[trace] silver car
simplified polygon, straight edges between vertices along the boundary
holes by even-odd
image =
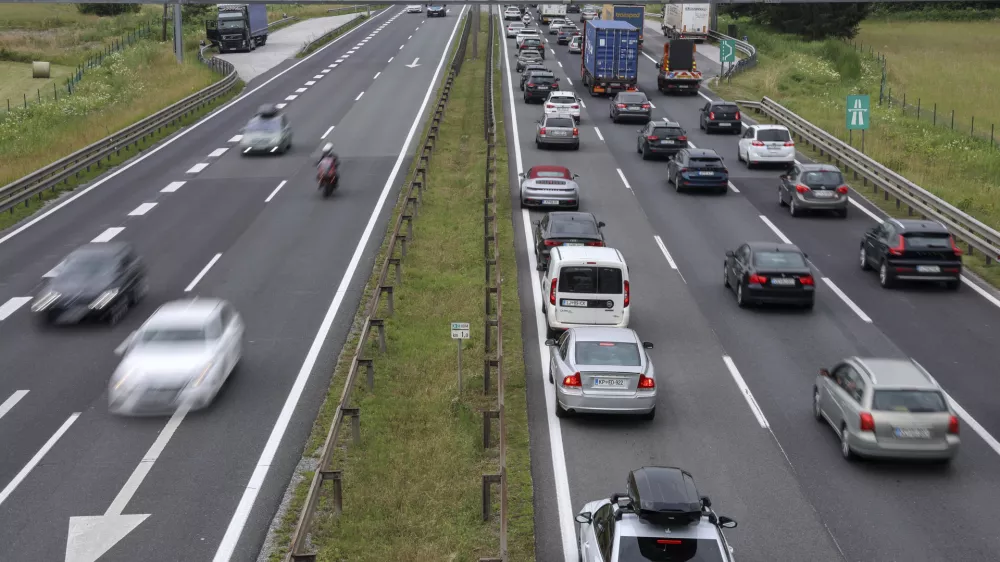
[[[109,382],[109,409],[113,414],[134,415],[159,415],[171,413],[184,405],[192,410],[205,407],[211,403],[241,358],[244,325],[240,315],[224,300],[195,298],[170,302],[159,307],[138,330],[132,333],[114,353],[124,356]]]
[[[292,132],[287,118],[275,105],[263,105],[247,125],[241,131],[240,147],[242,154],[261,153],[285,153],[292,147]]]
[[[522,208],[538,206],[552,206],[574,210],[579,210],[579,187],[575,179],[579,176],[563,166],[545,165],[535,166],[520,174],[521,181],[520,188],[520,199]]]
[[[555,145],[569,146],[577,151],[580,145],[579,132],[574,118],[567,114],[547,114],[536,122],[536,148]]]
[[[956,454],[960,444],[958,418],[952,410],[943,391],[932,376],[914,360],[850,357],[831,369],[821,369],[813,387],[813,412],[816,419],[830,424],[839,436],[842,455],[848,459],[858,456],[906,459],[929,459],[949,462]]]
[[[629,328],[601,327],[571,327],[557,339],[545,340],[550,351],[549,382],[556,385],[556,415],[562,418],[574,412],[620,414],[639,414],[650,421],[655,415],[657,392],[655,370],[646,350],[654,348],[652,343],[641,341],[635,331]]]

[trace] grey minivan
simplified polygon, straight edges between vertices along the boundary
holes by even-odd
[[[827,164],[805,164],[795,163],[788,173],[779,177],[778,197],[780,206],[788,205],[791,216],[798,216],[805,211],[833,211],[842,218],[846,218],[848,214],[849,196],[849,189],[841,172],[837,167]]]

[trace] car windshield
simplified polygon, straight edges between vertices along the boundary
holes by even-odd
[[[951,244],[950,235],[946,233],[938,233],[922,232],[920,233],[909,233],[904,235],[908,249],[951,249]]]
[[[273,133],[280,132],[281,128],[281,124],[278,119],[257,117],[250,121],[246,127],[246,132],[251,133]]]
[[[548,127],[559,128],[574,128],[574,123],[573,119],[569,118],[563,118],[551,118],[547,120],[544,126]]]
[[[114,263],[113,259],[109,256],[97,255],[80,255],[78,256],[69,256],[58,270],[59,277],[64,278],[77,278],[75,279],[101,277],[108,275],[113,271]]]
[[[791,138],[788,131],[781,129],[763,129],[757,131],[757,140],[765,142],[787,142],[791,140]]]
[[[622,294],[623,281],[621,268],[615,267],[573,266],[568,266],[561,269],[558,288],[560,292],[615,295]]]
[[[221,30],[241,29],[244,27],[242,19],[236,19],[234,20],[219,20],[217,28]]]
[[[177,343],[191,343],[204,342],[206,338],[205,330],[201,328],[149,328],[140,332],[138,339],[139,343],[144,344]]]
[[[694,168],[723,168],[724,166],[721,159],[717,157],[704,156],[702,157],[691,157],[689,160],[689,167]]]
[[[839,171],[812,171],[803,173],[802,182],[809,186],[826,187],[838,187],[844,183],[842,175]]]
[[[807,266],[802,255],[794,252],[768,252],[756,252],[754,255],[754,265],[758,267],[769,268],[769,267],[786,268],[801,268]]]
[[[652,133],[653,136],[664,137],[675,137],[684,135],[683,129],[675,127],[655,127]]]
[[[563,171],[547,170],[542,170],[533,172],[530,177],[535,178],[556,178],[567,179],[569,174]]]
[[[630,93],[628,94],[620,94],[618,97],[618,103],[644,103],[648,100],[645,94],[639,93]]]
[[[920,413],[936,413],[948,411],[945,400],[940,392],[931,390],[876,390],[873,395],[872,410]]]
[[[723,562],[721,547],[717,541],[705,539],[687,539],[623,536],[620,538],[618,562]]]
[[[617,366],[635,367],[641,365],[639,350],[635,343],[615,342],[577,341],[575,352],[575,364],[582,365]]]
[[[554,236],[565,236],[584,235],[594,237],[599,236],[599,231],[595,221],[589,220],[561,220],[553,218],[550,222],[549,227],[550,234]]]

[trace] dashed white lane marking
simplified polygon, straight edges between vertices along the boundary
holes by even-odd
[[[586,109],[586,106],[584,102],[582,101],[584,100],[580,100],[580,102],[579,102],[581,106],[585,109]]]
[[[209,158],[210,157],[216,158],[222,156],[227,150],[228,152],[228,148],[218,148],[209,154]]]
[[[598,127],[594,126],[595,133],[596,133],[598,137],[602,142],[605,141],[605,140]]]
[[[229,139],[229,142],[234,142],[232,143],[238,142],[241,140],[243,135],[235,135]]]
[[[356,49],[362,47],[363,45],[363,43],[359,42],[359,43],[355,45],[355,47]]]
[[[303,87],[295,90],[296,93],[299,94],[303,93],[308,90],[306,89],[308,88]]]
[[[860,319],[865,322],[871,324],[873,320],[865,314],[862,309],[855,304],[833,281],[826,277],[823,277],[822,280]]]
[[[559,61],[557,61],[557,63],[561,69],[563,67],[562,63]]]
[[[381,72],[379,72],[374,75],[373,80],[377,79],[380,76]]]
[[[399,50],[402,50],[403,49],[405,45],[400,45],[399,48]]]
[[[140,216],[144,215],[157,205],[157,203],[153,202],[151,203],[144,203],[140,205],[128,214],[128,216]]]
[[[753,414],[762,428],[768,429],[769,425],[761,409],[757,403],[732,359],[729,355],[724,355],[723,360],[732,377],[740,389],[750,408]]]
[[[316,81],[311,80],[304,83],[305,86],[312,86],[316,84]]]
[[[731,190],[736,193],[740,193],[740,191],[731,181],[727,183],[729,184],[728,185]]]
[[[554,55],[556,55],[556,52],[554,51],[555,50],[550,48],[551,53]]]
[[[364,91],[363,91],[355,98],[355,102],[356,101],[360,100],[364,93]]]
[[[353,54],[357,51],[354,50],[351,50],[347,51],[347,53],[348,55]]]
[[[412,39],[412,35],[410,35],[409,37],[408,35],[408,40],[411,39]]]
[[[166,193],[171,193],[175,192],[187,182],[184,181],[175,181],[170,183],[160,191]]]
[[[250,152],[252,147],[247,147],[243,152],[243,154],[246,154]]]
[[[331,125],[321,137],[321,140],[325,139],[333,130],[336,127]]]
[[[387,63],[391,63],[393,61],[394,57],[390,57],[390,58],[387,62]]]
[[[287,182],[287,180],[282,180],[278,185],[270,194],[265,200],[265,203],[270,202]]]
[[[27,390],[17,390],[6,400],[0,406],[0,418],[1,418],[12,410],[15,405],[30,391]]]
[[[567,76],[566,79],[566,80],[572,87],[573,83],[572,80]]]
[[[415,31],[419,30],[420,27],[418,25],[415,29]]]
[[[332,70],[328,68],[326,69],[321,70],[321,73],[326,74],[330,72]],[[322,76],[314,76],[314,78],[319,78]]]
[[[186,173],[190,174],[194,174],[198,173],[202,171],[209,166],[209,163],[198,163],[191,167]]]
[[[616,168],[618,174],[620,178],[624,184],[627,189],[632,190],[632,189],[622,170],[620,168]]]
[[[284,103],[279,103],[275,105],[278,109],[282,109],[286,107],[288,105]]]
[[[269,151],[269,153],[275,153],[278,149],[278,147],[276,146]]]
[[[784,235],[767,217],[763,215],[759,215],[759,217],[784,243],[788,244],[792,244],[791,240]]]
[[[124,227],[113,227],[105,229],[106,230],[90,241],[93,243],[103,243],[108,242],[124,230]]]
[[[656,109],[656,106],[650,101],[648,101],[649,104],[652,109]]]
[[[2,504],[14,491],[33,469],[55,445],[58,440],[62,437],[81,414],[78,412],[72,414],[64,423],[42,447],[15,476],[12,480],[0,493],[0,504]]]
[[[294,94],[290,95],[289,95],[284,99],[287,101],[292,101],[296,99],[297,99],[298,96]]]
[[[335,68],[340,65],[337,63],[335,63],[329,66],[332,68]],[[328,68],[327,70],[329,70]]]
[[[184,290],[184,292],[190,292],[200,281],[208,272],[221,257],[223,253],[217,253],[189,284]]]
[[[23,306],[32,300],[32,297],[15,297],[10,299],[0,306],[0,321],[3,321]],[[3,414],[4,413],[0,407],[0,418]],[[14,407],[12,403],[10,407]]]
[[[683,282],[686,284],[686,280],[683,275],[680,271],[668,250],[662,240],[660,236],[654,234],[654,239],[661,250],[670,267],[677,272]]]
[[[345,59],[343,58],[339,58],[333,64],[329,65],[329,68],[334,68],[338,65],[337,64],[344,62]]]

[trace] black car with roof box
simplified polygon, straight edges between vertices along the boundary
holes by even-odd
[[[548,213],[540,220],[534,222],[535,253],[537,260],[537,269],[542,270],[547,269],[551,247],[567,245],[602,247],[606,245],[601,230],[606,224],[598,221],[592,213],[582,212],[556,211]]]
[[[721,156],[711,149],[683,148],[667,163],[667,182],[674,184],[676,192],[681,192],[689,188],[702,189],[710,189],[721,194],[728,194],[728,171]]]
[[[533,71],[525,83],[524,88],[523,101],[529,103],[534,101],[543,102],[547,99],[550,92],[559,89],[559,79],[551,72],[537,71]]]
[[[866,231],[861,243],[859,260],[862,270],[877,269],[880,285],[884,288],[890,288],[900,281],[943,282],[949,290],[958,290],[961,285],[963,251],[957,246],[953,237],[945,226],[933,220],[891,219]]]
[[[813,308],[815,297],[815,280],[805,254],[794,244],[778,244],[766,242],[749,242],[741,245],[734,251],[727,251],[724,266],[725,273],[724,286],[735,292],[737,302],[740,307],[745,307],[751,304],[784,304],[797,305],[809,309]]]
[[[719,101],[712,101],[705,104],[702,108],[699,123],[701,129],[708,133],[715,131],[726,132],[733,134],[742,134],[742,127],[741,114],[737,105],[733,102]]]
[[[663,119],[648,122],[645,127],[638,130],[637,150],[645,161],[654,156],[666,156],[671,157],[675,155],[682,149],[688,146],[686,132],[679,123]]]

